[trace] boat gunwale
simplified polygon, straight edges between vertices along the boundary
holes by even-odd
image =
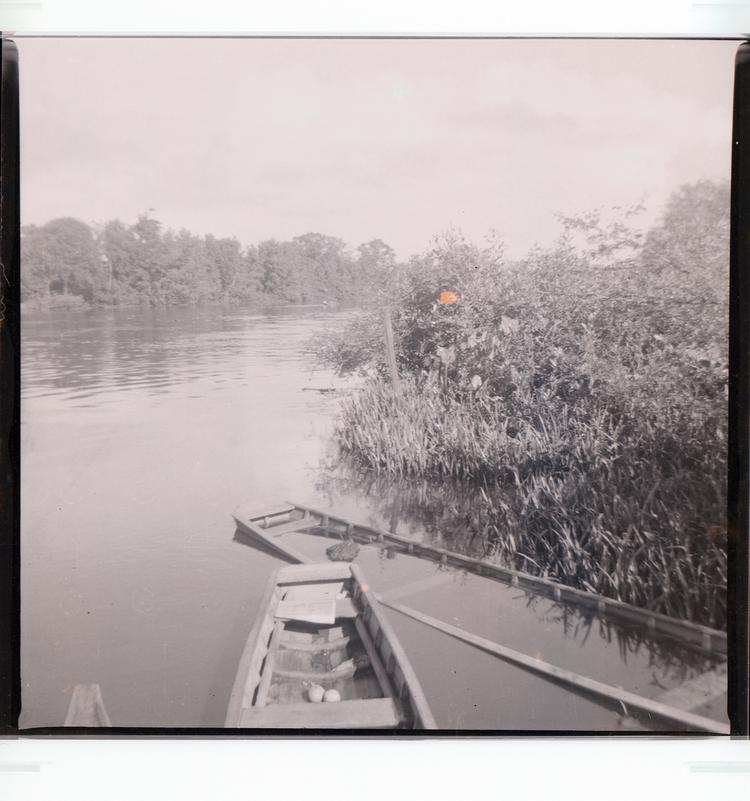
[[[429,730],[438,728],[425,694],[414,669],[387,617],[381,610],[381,606],[374,593],[368,586],[359,566],[352,563],[351,570],[359,590],[359,599],[363,608],[361,618],[372,637],[375,648],[382,660],[386,672],[397,693],[397,701],[401,704],[406,690],[413,711],[418,720],[414,721],[414,729]],[[396,670],[390,671],[388,662],[377,643],[377,639],[373,630],[376,627],[382,632],[383,640],[388,642],[395,665],[401,670],[404,680],[400,693],[394,674]],[[374,619],[376,625],[370,623]]]
[[[267,581],[259,606],[259,614],[257,615],[244,646],[230,696],[225,721],[225,728],[235,728],[239,726],[241,719],[246,689],[250,676],[254,657],[259,649],[261,633],[268,616],[268,612],[278,585],[276,571],[267,579]],[[257,665],[259,674],[261,665]]]

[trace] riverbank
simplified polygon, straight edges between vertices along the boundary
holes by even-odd
[[[87,301],[79,295],[52,294],[25,301],[20,304],[21,313],[56,311],[69,311],[121,309],[168,308],[194,308],[201,307],[230,308],[247,308],[263,312],[271,312],[277,309],[304,309],[309,308],[330,309],[336,311],[345,310],[348,306],[342,303],[333,302],[309,303],[298,303],[270,298],[251,301],[201,301],[193,303],[165,304],[154,304],[146,301],[113,304]]]

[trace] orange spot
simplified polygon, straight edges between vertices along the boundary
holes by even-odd
[[[365,592],[369,591],[369,586],[365,583],[363,583],[361,587],[362,591]]]
[[[711,539],[715,539],[724,533],[723,527],[718,525],[708,525],[707,530],[708,535]]]
[[[441,292],[439,298],[439,303],[442,305],[451,305],[457,303],[458,299],[458,294],[455,292],[446,290]]]

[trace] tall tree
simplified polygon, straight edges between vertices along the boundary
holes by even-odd
[[[139,244],[131,227],[116,219],[106,223],[99,235],[99,244],[103,254],[106,271],[106,284],[108,301],[115,304],[131,302],[139,297],[147,294],[150,284],[149,276],[140,259]]]
[[[292,242],[281,242],[272,239],[260,243],[258,247],[258,260],[260,271],[262,291],[272,299],[291,302],[304,302],[306,298],[303,277],[303,258],[299,248]]]
[[[54,242],[43,227],[31,225],[23,228],[21,232],[21,291],[22,301],[49,296],[50,292],[55,261],[54,256]]]
[[[146,213],[141,215],[131,229],[134,236],[138,243],[136,250],[140,268],[148,278],[148,286],[145,290],[143,299],[153,303],[159,303],[164,301],[163,293],[164,289],[163,282],[169,268],[170,253],[167,240],[162,236],[162,223],[150,217]]]
[[[357,247],[357,268],[355,278],[356,287],[355,291],[358,296],[370,296],[374,294],[391,292],[396,278],[397,264],[395,250],[378,238],[362,244]]]
[[[243,260],[240,243],[236,238],[224,238],[218,239],[210,234],[205,237],[205,251],[207,261],[218,278],[222,295],[226,297],[231,297],[240,282],[243,264]]]
[[[660,222],[647,235],[643,251],[643,262],[652,272],[663,275],[674,284],[701,284],[708,297],[724,298],[729,268],[729,223],[730,189],[728,183],[716,183],[709,181],[701,181],[696,183],[682,186],[670,195]]]
[[[352,262],[346,253],[346,244],[336,237],[311,232],[295,237],[292,241],[299,251],[301,274],[298,281],[303,288],[305,298],[311,301],[332,300],[342,300],[351,295],[352,279]]]

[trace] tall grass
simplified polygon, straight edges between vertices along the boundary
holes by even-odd
[[[676,447],[672,435],[644,420],[637,429],[603,411],[593,416],[573,406],[556,413],[542,403],[531,420],[510,419],[501,404],[477,401],[461,403],[436,391],[424,391],[408,380],[398,393],[378,379],[343,404],[338,432],[342,448],[361,463],[385,474],[407,478],[453,478],[480,483],[482,490],[471,502],[482,506],[473,515],[482,522],[480,536],[492,545],[492,557],[511,567],[663,613],[719,627],[726,621],[726,538],[724,522],[725,481],[722,462],[704,453],[700,442],[687,440],[688,447]]]

